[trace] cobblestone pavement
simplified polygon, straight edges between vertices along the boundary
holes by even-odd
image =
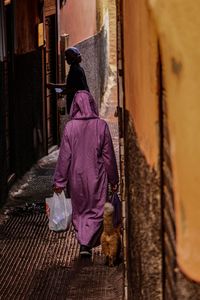
[[[82,299],[86,300],[93,299],[123,299],[123,264],[112,268],[105,266],[104,262],[104,258],[101,252],[101,246],[93,249],[92,259],[79,259],[79,246],[76,240],[72,225],[67,232],[58,233],[52,232],[48,229],[48,222],[44,205],[45,198],[52,195],[51,182],[58,153],[57,149],[48,156],[42,159],[19,181],[14,185],[10,192],[8,201],[1,211],[0,218],[0,299],[4,300],[27,299],[68,299],[77,300]],[[117,99],[117,94],[115,82],[111,80],[109,88],[102,106],[101,115],[109,124],[118,161],[118,130],[117,119],[114,115]]]

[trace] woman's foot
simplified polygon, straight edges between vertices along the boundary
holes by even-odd
[[[91,256],[92,255],[92,251],[90,247],[83,245],[81,245],[80,248],[80,255],[83,256]]]

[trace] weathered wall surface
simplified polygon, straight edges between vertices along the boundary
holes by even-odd
[[[125,128],[126,136],[125,141],[126,189],[126,197],[128,216],[128,243],[127,247],[128,251],[128,259],[129,299],[135,300],[152,299],[162,299],[162,286],[161,263],[161,244],[160,231],[161,227],[160,208],[160,193],[159,178],[156,172],[148,163],[145,156],[140,147],[134,124],[131,116],[129,112],[126,112],[126,124]]]
[[[124,69],[125,101],[125,155],[126,159],[125,163],[126,177],[126,196],[128,217],[128,261],[129,299],[162,299],[162,277],[161,236],[161,218],[160,179],[159,154],[159,115],[158,110],[159,104],[158,93],[159,95],[158,82],[158,50],[157,39],[154,26],[145,1],[137,0],[135,1],[123,1]]]
[[[60,12],[60,34],[69,34],[69,46],[74,45],[90,37],[95,35],[97,31],[96,26],[96,1],[92,0],[68,0],[66,4],[63,7]]]
[[[96,0],[96,15],[97,27],[97,31],[100,31],[102,26],[104,23],[104,18],[106,13],[108,9],[108,2],[111,0],[103,0],[105,1],[100,0]]]
[[[111,0],[108,2],[109,16],[109,61],[110,65],[112,65],[116,66],[117,61],[116,60],[116,56],[117,50],[116,52],[117,47],[116,42],[116,0]]]
[[[106,87],[108,75],[108,64],[107,41],[107,32],[103,26],[99,33],[92,37],[76,45],[80,50],[82,54],[82,65],[86,73],[88,83],[90,90],[96,101],[99,106],[101,99]]]

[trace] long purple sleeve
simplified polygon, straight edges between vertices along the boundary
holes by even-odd
[[[118,183],[119,181],[118,171],[117,166],[115,154],[111,136],[108,126],[108,125],[105,126],[104,141],[102,155],[103,156],[104,164],[108,176],[108,180],[111,185],[114,185]]]
[[[71,149],[67,133],[67,130],[65,130],[65,134],[64,135],[61,143],[59,155],[55,171],[54,176],[54,184],[58,187],[65,187],[68,181],[69,175],[69,171],[71,160]]]

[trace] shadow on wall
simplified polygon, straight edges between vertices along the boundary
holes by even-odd
[[[108,47],[107,43],[107,32],[105,27],[103,26],[101,31],[94,36],[76,45],[79,49],[82,55],[82,65],[85,71],[87,78],[88,83],[90,90],[96,101],[99,108],[101,104],[102,97],[106,89],[108,81],[109,70],[108,55],[107,51]]]

